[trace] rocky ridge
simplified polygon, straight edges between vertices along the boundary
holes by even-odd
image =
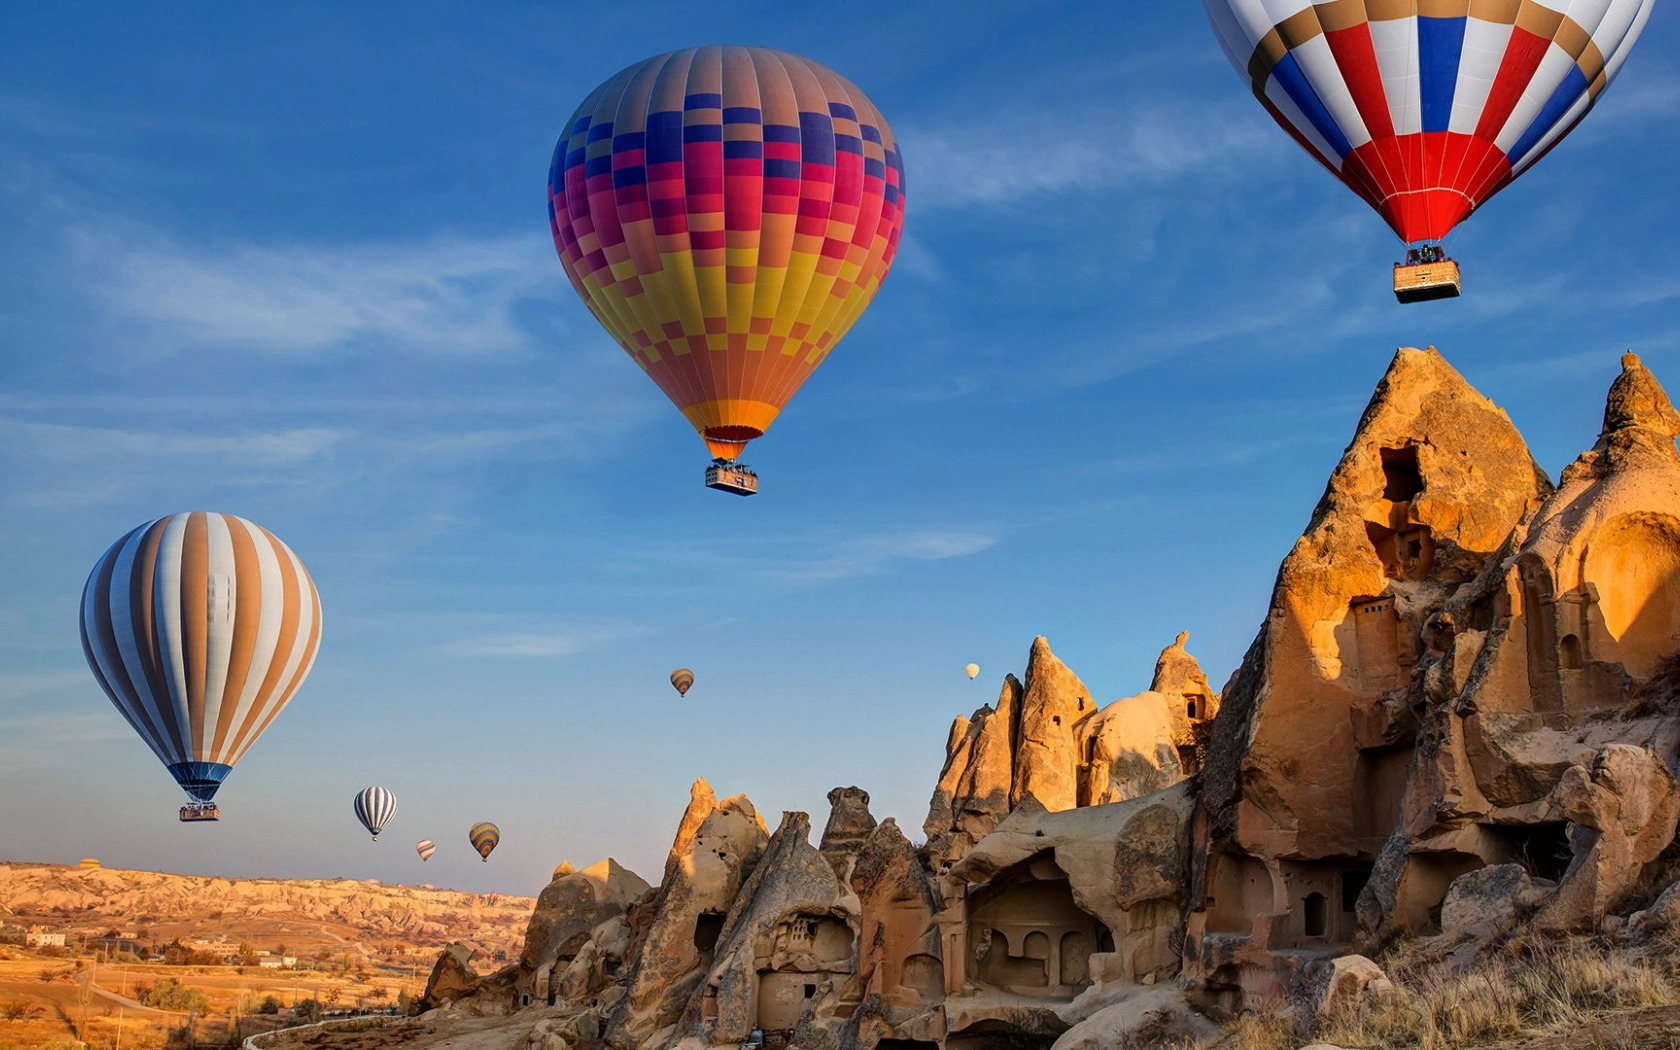
[[[1162,651],[1148,690],[1103,705],[1040,636],[1020,677],[1005,676],[996,703],[954,720],[918,847],[889,819],[876,823],[861,788],[836,788],[819,846],[807,814],[786,812],[772,835],[744,797],[721,801],[699,780],[657,889],[621,877],[617,894],[584,893],[559,871],[529,927],[526,957],[432,1017],[530,1016],[523,1046],[658,1050],[736,1047],[755,1041],[810,1050],[979,1050],[995,1041],[1063,1050],[1209,1038],[1214,1020],[1294,988],[1318,1014],[1394,988],[1362,951],[1409,938],[1464,959],[1518,928],[1649,940],[1680,912],[1680,515],[1680,418],[1652,373],[1630,353],[1610,390],[1599,439],[1553,485],[1505,414],[1431,350],[1398,351],[1303,532],[1281,564],[1266,617],[1242,664],[1216,694],[1180,636]],[[534,981],[536,961],[566,969],[566,980]]]

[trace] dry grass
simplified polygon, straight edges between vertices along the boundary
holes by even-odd
[[[1314,1037],[1345,1047],[1448,1050],[1515,1036],[1537,1034],[1583,1024],[1610,1012],[1680,1005],[1680,976],[1670,967],[1639,956],[1627,949],[1585,940],[1558,942],[1524,940],[1510,943],[1469,969],[1454,971],[1446,962],[1421,958],[1389,960],[1396,993],[1361,1003],[1319,1025]]]

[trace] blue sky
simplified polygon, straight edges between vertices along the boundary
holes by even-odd
[[[581,865],[609,854],[654,878],[695,775],[753,798],[772,826],[783,808],[826,816],[828,788],[856,782],[908,830],[920,828],[951,718],[990,700],[1041,632],[1102,699],[1144,689],[1158,650],[1183,628],[1217,686],[1231,672],[1263,616],[1271,582],[1396,346],[1432,344],[1510,414],[1552,476],[1596,436],[1603,395],[1627,346],[1679,384],[1680,22],[1661,4],[1619,81],[1570,140],[1454,234],[1468,295],[1455,302],[1399,308],[1386,285],[1398,247],[1382,222],[1275,128],[1229,70],[1197,3],[1164,5],[932,4],[799,15],[783,4],[445,5],[5,5],[0,15],[0,696],[0,857],[237,874],[370,877],[534,894],[562,858]],[[542,194],[554,137],[586,91],[633,60],[692,43],[785,47],[836,68],[863,87],[894,125],[908,169],[906,243],[875,304],[750,456],[765,489],[746,501],[702,489],[703,445],[576,301],[549,243]],[[179,791],[98,690],[79,652],[75,612],[85,574],[110,541],[148,518],[193,508],[251,517],[287,541],[314,574],[326,613],[321,657],[296,701],[228,780],[220,825],[179,826]],[[384,841],[372,846],[350,816],[350,796],[370,782],[391,787],[402,806]],[[487,866],[468,851],[465,829],[478,818],[500,823],[504,843]],[[665,681],[682,664],[699,679],[685,701]],[[441,844],[424,869],[408,849],[421,836]]]

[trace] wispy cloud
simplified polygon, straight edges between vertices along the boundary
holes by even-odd
[[[898,563],[937,561],[970,556],[991,548],[998,541],[994,535],[970,531],[923,530],[860,536],[836,542],[806,559],[789,559],[769,563],[760,572],[769,581],[788,583],[818,583],[877,574],[888,570]]]
[[[985,123],[953,128],[909,128],[902,137],[917,144],[909,187],[916,208],[1011,205],[1044,194],[1088,191],[1159,181],[1209,166],[1238,167],[1258,153],[1281,152],[1271,133],[1257,121],[1227,118],[1202,108],[1160,105],[1136,110],[1096,109],[1063,114],[1053,123],[1034,113],[1006,115]]]
[[[557,277],[557,266],[540,237],[512,236],[478,240],[443,236],[413,243],[260,245],[247,243],[193,244],[171,241],[154,230],[103,223],[71,229],[72,243],[118,318],[142,326],[158,346],[176,349],[231,348],[297,355],[317,355],[328,351],[390,350],[454,356],[505,354],[525,348],[529,337],[514,316],[522,301],[572,294]]]
[[[617,626],[549,630],[551,631],[493,633],[460,640],[449,647],[449,651],[457,655],[479,657],[559,657],[576,655],[632,633],[629,629]]]

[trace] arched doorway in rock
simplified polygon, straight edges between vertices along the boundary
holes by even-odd
[[[989,883],[970,888],[965,905],[970,953],[965,965],[968,980],[994,990],[1042,999],[1070,1000],[1090,984],[1089,956],[1106,932],[1099,920],[1077,907],[1065,873],[1057,865],[1049,850],[1000,872]]]

